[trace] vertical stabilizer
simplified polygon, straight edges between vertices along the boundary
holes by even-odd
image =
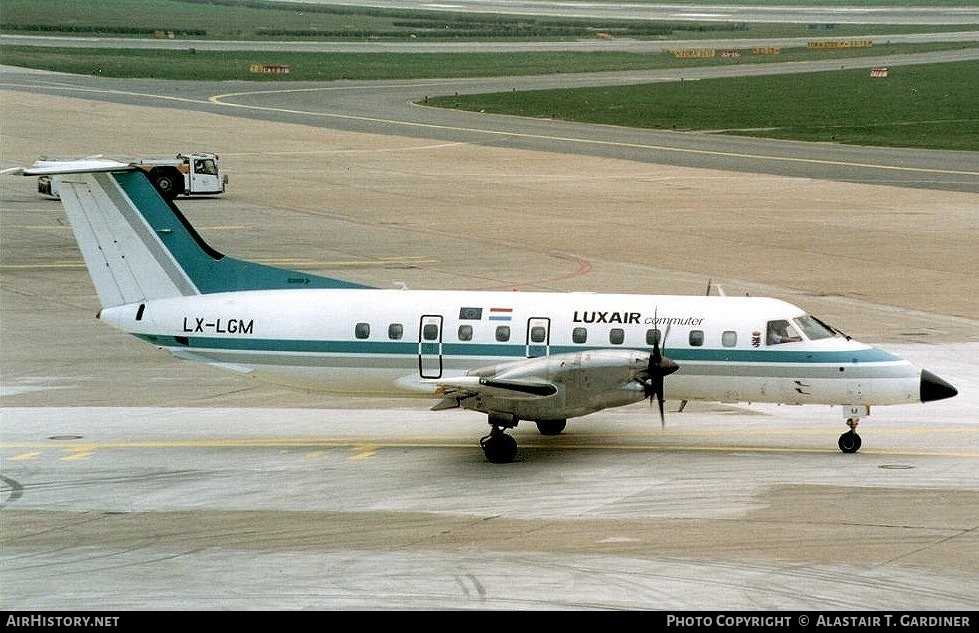
[[[101,303],[105,307],[135,303],[147,300],[202,293],[163,242],[170,230],[165,226],[153,225],[135,206],[119,185],[116,178],[137,180],[140,175],[135,172],[94,172],[57,175],[60,197]],[[148,195],[149,202],[165,203],[157,194],[158,202]],[[146,186],[153,189],[148,180],[143,177]]]
[[[16,171],[25,175],[51,175],[57,179],[60,197],[102,306],[109,307],[163,298],[230,291],[293,288],[366,288],[359,284],[235,259],[221,254],[206,243],[172,202],[165,199],[150,182],[145,173],[134,166],[113,161],[88,159],[77,161],[40,161],[30,168]]]

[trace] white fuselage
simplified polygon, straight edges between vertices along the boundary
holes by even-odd
[[[346,393],[435,395],[443,382],[504,363],[531,358],[603,353],[607,350],[649,354],[654,329],[660,331],[663,353],[678,364],[680,369],[666,379],[670,399],[810,404],[861,405],[919,402],[921,371],[906,361],[877,348],[835,334],[772,345],[765,337],[769,322],[806,317],[804,310],[780,300],[748,297],[647,296],[619,294],[341,289],[298,289],[220,293],[163,299],[103,309],[99,318],[185,358],[209,363],[298,389]],[[634,385],[625,389],[610,406],[642,400],[643,392]]]

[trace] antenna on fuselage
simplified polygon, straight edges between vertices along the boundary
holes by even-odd
[[[727,296],[726,293],[718,283],[715,287],[711,278],[710,280],[709,278],[706,291],[705,296],[710,296],[712,288],[716,287],[716,291],[718,296]]]

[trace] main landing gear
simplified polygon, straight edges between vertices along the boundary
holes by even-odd
[[[490,413],[488,422],[492,426],[490,434],[480,439],[480,444],[488,461],[492,463],[509,463],[514,461],[517,451],[517,442],[512,436],[506,434],[504,430],[516,427],[517,421],[515,417],[511,415]]]
[[[516,440],[505,432],[507,429],[516,428],[518,421],[515,416],[507,414],[489,414],[489,423],[492,428],[490,434],[480,439],[480,444],[489,462],[494,463],[509,463],[515,461],[517,450]],[[536,420],[538,431],[543,435],[552,436],[561,434],[566,427],[567,420],[563,419]]]
[[[517,444],[515,439],[511,436],[506,434],[501,427],[494,426],[490,434],[480,439],[480,444],[484,451],[487,460],[492,463],[510,463],[514,461],[517,451]]]
[[[566,427],[567,421],[563,419],[555,419],[551,420],[538,420],[536,423],[539,433],[547,436],[558,435],[562,433]]]
[[[862,440],[856,432],[856,428],[859,422],[859,418],[851,417],[846,420],[846,424],[851,430],[842,434],[839,438],[838,444],[841,451],[845,453],[856,453],[860,448],[862,444]]]

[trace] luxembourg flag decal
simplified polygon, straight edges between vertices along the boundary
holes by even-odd
[[[490,307],[489,312],[489,320],[494,321],[510,321],[512,317],[513,308]]]

